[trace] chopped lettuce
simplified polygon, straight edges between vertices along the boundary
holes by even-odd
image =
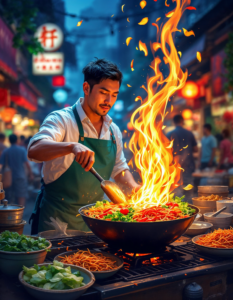
[[[1,251],[20,252],[25,252],[36,251],[44,249],[47,251],[51,251],[47,249],[45,249],[49,246],[49,242],[44,238],[39,237],[38,239],[37,239],[23,235],[24,234],[21,235],[16,232],[5,231],[0,234],[0,249]]]
[[[34,286],[49,290],[52,289],[57,290],[61,290],[77,288],[86,285],[83,282],[83,278],[78,270],[72,274],[70,266],[64,268],[63,263],[54,260],[53,265],[44,266],[40,267],[38,265],[34,265],[34,267],[30,268],[23,266],[24,273],[23,278],[26,282]]]

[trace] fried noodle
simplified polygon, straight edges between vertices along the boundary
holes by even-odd
[[[98,271],[107,271],[112,270],[117,268],[117,266],[116,262],[100,253],[91,253],[89,249],[86,251],[80,250],[77,252],[68,256],[62,257],[60,255],[61,262],[66,264],[70,264],[82,267],[88,270],[93,272]]]
[[[199,238],[196,242],[198,245],[215,248],[224,248],[226,249],[233,248],[233,230],[232,228],[230,229],[220,229],[216,230],[213,232],[205,235]]]

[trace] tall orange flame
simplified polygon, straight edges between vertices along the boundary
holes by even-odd
[[[140,173],[142,181],[142,188],[136,193],[132,195],[131,202],[138,206],[146,206],[163,204],[167,202],[171,193],[178,184],[181,170],[179,164],[174,162],[172,150],[173,141],[171,142],[167,139],[163,133],[163,122],[165,118],[167,104],[170,98],[180,89],[184,86],[188,76],[187,71],[183,72],[180,67],[180,60],[174,43],[173,36],[177,30],[177,26],[186,6],[190,4],[190,0],[172,0],[176,2],[176,7],[173,11],[172,15],[162,27],[160,37],[157,42],[156,48],[161,50],[169,69],[169,75],[165,78],[160,70],[162,62],[159,57],[155,57],[151,66],[156,74],[147,80],[147,97],[142,103],[140,107],[135,110],[131,117],[131,122],[135,131],[129,143],[129,147],[134,155],[134,162]]]

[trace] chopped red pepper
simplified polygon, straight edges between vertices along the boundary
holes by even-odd
[[[127,215],[129,212],[130,211],[126,208],[122,208],[120,211],[122,214]]]

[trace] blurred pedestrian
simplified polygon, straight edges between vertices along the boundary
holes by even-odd
[[[216,166],[215,153],[216,155],[217,142],[216,138],[211,134],[212,128],[213,127],[209,124],[205,124],[203,127],[203,132],[204,136],[201,141],[202,146],[199,157],[199,166],[201,170],[202,170],[209,167],[210,168]]]
[[[7,148],[4,144],[5,140],[6,137],[4,133],[0,133],[0,157],[1,155],[3,151],[3,150]]]
[[[230,140],[230,132],[228,129],[224,129],[222,132],[223,139],[220,143],[220,158],[218,168],[220,169],[224,169],[233,167],[233,161],[232,148],[232,144]]]
[[[194,134],[190,131],[183,128],[184,124],[184,118],[180,115],[175,115],[173,119],[174,124],[176,127],[175,129],[167,134],[167,136],[170,140],[174,140],[173,144],[173,148],[174,160],[179,162],[181,166],[184,170],[182,176],[183,186],[187,186],[189,184],[193,184],[193,179],[192,174],[195,170],[195,163],[193,153],[198,151],[197,143],[195,139]],[[192,195],[193,191],[192,190],[188,191],[183,190],[182,186],[175,190],[176,195],[179,196],[186,195],[186,201],[191,202]]]
[[[24,135],[20,135],[18,145],[24,147],[25,147],[25,145],[26,137]]]
[[[25,201],[27,196],[27,178],[24,166],[26,165],[29,173],[29,178],[32,179],[33,177],[31,169],[27,159],[27,153],[26,149],[22,147],[17,145],[17,137],[14,133],[9,136],[10,145],[11,144],[10,148],[5,149],[2,154],[0,158],[0,164],[4,166],[7,164],[11,170],[12,176],[12,184],[10,188],[5,189],[6,195],[6,199],[10,200],[11,204],[15,200],[17,204],[25,205]]]

